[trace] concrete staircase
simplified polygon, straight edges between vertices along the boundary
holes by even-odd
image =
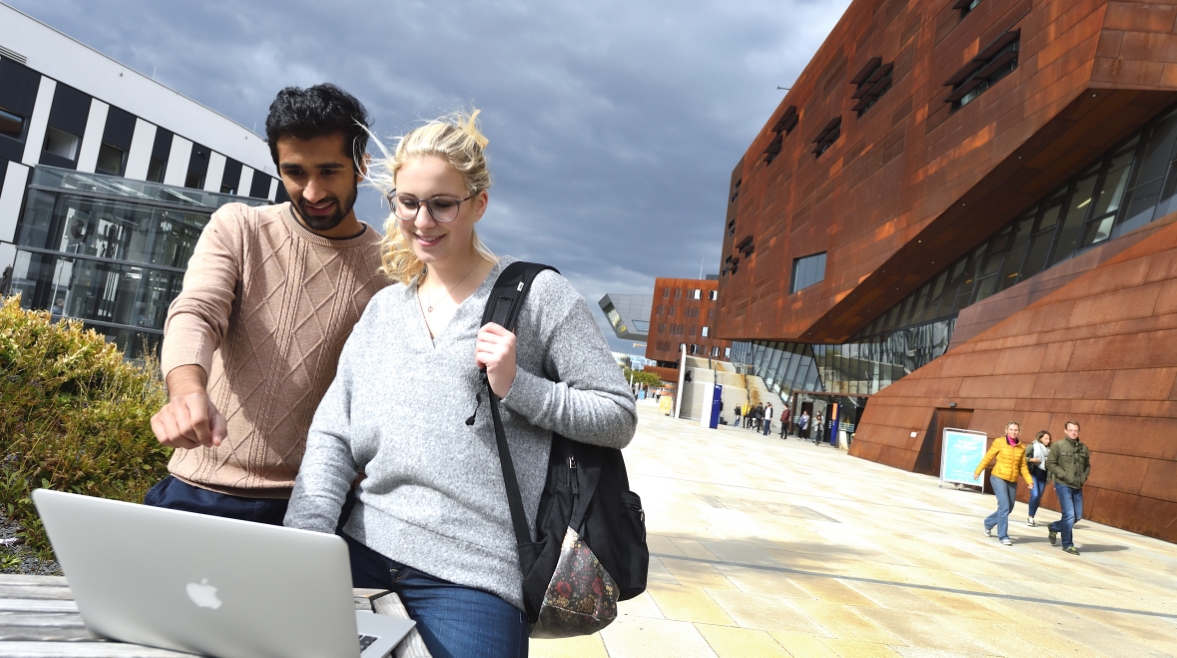
[[[730,363],[687,356],[685,365],[691,376],[691,382],[684,383],[679,414],[680,418],[699,420],[703,414],[703,405],[710,402],[710,392],[715,383],[723,386],[721,398],[724,407],[720,417],[730,423],[734,420],[733,411],[736,405],[743,404],[747,397],[745,376],[735,372]]]
[[[752,407],[762,403],[771,403],[773,407],[773,414],[771,434],[779,434],[781,428],[780,419],[785,403],[779,396],[766,387],[762,378],[754,375],[747,375],[745,378],[748,390],[748,398],[751,402]]]

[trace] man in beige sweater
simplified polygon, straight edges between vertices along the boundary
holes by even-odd
[[[286,88],[277,95],[266,122],[267,141],[291,202],[258,208],[232,203],[216,211],[197,243],[180,294],[169,309],[160,361],[171,399],[152,419],[152,427],[160,443],[176,448],[166,477],[146,495],[145,504],[281,525],[301,460],[311,419],[334,375],[342,346],[372,296],[388,283],[379,272],[378,232],[355,217],[353,206],[363,177],[368,118],[361,102],[332,84],[303,89]]]

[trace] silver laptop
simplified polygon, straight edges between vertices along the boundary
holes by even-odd
[[[99,635],[126,642],[228,658],[385,657],[415,622],[355,610],[347,549],[342,537],[40,489],[32,496],[87,628]]]

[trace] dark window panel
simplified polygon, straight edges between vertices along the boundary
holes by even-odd
[[[109,144],[103,143],[100,148],[95,170],[98,173],[119,176],[123,176],[125,172],[127,153],[123,150]]]
[[[279,179],[276,193],[275,198],[275,203],[283,203],[287,202],[291,200],[281,180]]]
[[[57,83],[48,122],[49,126],[55,127],[66,132],[80,137],[84,135],[91,105],[91,96],[62,83]]]
[[[149,181],[162,183],[166,174],[174,134],[167,130],[157,127],[153,145],[151,158],[149,164],[147,179]]]
[[[238,161],[231,159],[227,159],[224,169],[221,182],[220,192],[226,194],[239,194],[238,188],[241,178],[243,165]]]
[[[208,147],[194,143],[191,152],[184,186],[188,188],[197,189],[203,189],[209,165],[211,151]]]
[[[17,62],[4,58],[0,58],[0,105],[26,118],[32,115],[41,78],[39,73]]]
[[[111,106],[108,111],[102,142],[108,144],[129,153],[133,137],[137,117],[119,108]]]
[[[253,176],[249,196],[256,198],[268,198],[272,177],[260,171],[255,170]]]

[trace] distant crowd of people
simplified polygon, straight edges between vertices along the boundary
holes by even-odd
[[[1089,450],[1079,439],[1080,423],[1072,420],[1064,424],[1065,440],[1054,442],[1048,430],[1039,431],[1034,442],[1028,445],[1019,442],[1020,426],[1016,421],[1007,424],[1004,437],[996,439],[975,469],[974,477],[979,479],[982,472],[992,465],[990,481],[998,502],[997,510],[984,520],[984,535],[990,538],[995,528],[1002,545],[1013,545],[1008,533],[1008,520],[1016,502],[1017,481],[1020,476],[1031,489],[1027,526],[1037,527],[1035,517],[1047,484],[1052,481],[1063,518],[1048,525],[1048,541],[1055,546],[1061,534],[1063,551],[1073,555],[1080,555],[1073,541],[1073,525],[1083,517],[1083,486],[1090,473]]]
[[[754,430],[766,436],[772,432],[772,424],[775,412],[771,402],[752,405],[750,401],[735,407],[733,426]],[[807,409],[803,409],[801,413],[796,419],[796,437],[805,440],[813,440],[815,444],[821,444],[826,437],[827,428],[822,412],[817,412],[811,417]],[[790,408],[786,403],[782,408],[779,419],[779,435],[781,439],[788,439],[794,419]]]

